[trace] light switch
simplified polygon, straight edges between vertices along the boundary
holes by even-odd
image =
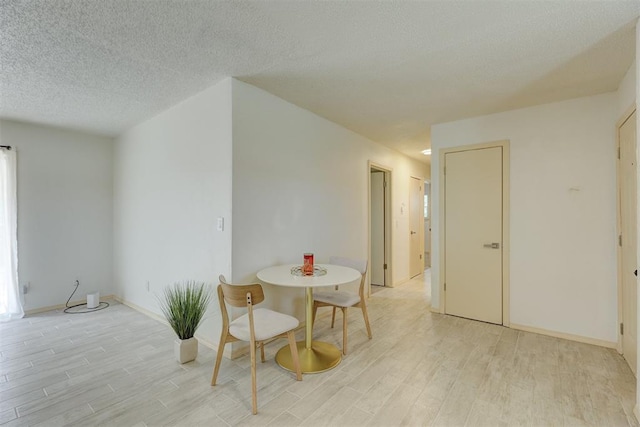
[[[224,218],[222,217],[218,217],[217,220],[217,231],[223,231],[224,229]]]

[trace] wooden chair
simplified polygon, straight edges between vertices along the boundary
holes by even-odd
[[[353,307],[361,308],[363,315],[369,340],[372,336],[365,299],[364,288],[367,269],[367,260],[358,260],[340,257],[330,257],[330,264],[340,265],[353,268],[359,271],[362,275],[358,294],[340,290],[337,285],[334,291],[314,292],[313,320],[315,320],[318,307],[324,307],[328,306],[333,308],[331,327],[334,328],[336,309],[341,308],[343,315],[343,354],[347,355],[347,312],[348,308]]]
[[[264,341],[282,337],[288,338],[297,379],[298,381],[302,380],[302,376],[295,337],[295,330],[298,326],[298,320],[294,317],[263,308],[254,309],[253,306],[264,301],[264,294],[261,284],[241,285],[233,285],[226,283],[220,283],[217,289],[223,323],[221,336],[212,378],[211,385],[215,386],[222,358],[224,347],[227,343],[238,341],[250,342],[251,371],[252,381],[252,407],[253,415],[257,413],[256,359],[256,345],[261,345],[261,361],[265,362],[263,345]],[[247,307],[247,313],[230,322],[226,304],[235,307]]]
[[[263,362],[265,361],[264,348],[265,342],[259,342],[258,345],[260,347],[261,357],[261,361]],[[230,284],[227,280],[225,276],[222,274],[219,275],[219,280],[220,284]],[[277,336],[276,338],[273,339],[277,339]]]

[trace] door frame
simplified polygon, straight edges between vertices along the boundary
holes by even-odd
[[[419,240],[418,249],[421,260],[421,265],[420,272],[415,276],[411,276],[411,261],[409,261],[409,280],[419,275],[424,273],[424,242],[424,215],[421,215],[417,232],[419,236]],[[424,212],[424,184],[426,178],[414,175],[410,175],[409,179],[415,179],[419,181],[422,189],[421,196],[420,200],[422,200],[420,212]],[[409,231],[411,231],[411,206],[411,193],[409,195]],[[411,238],[409,235],[409,256],[412,257],[411,250]],[[411,184],[409,184],[409,188],[411,192]]]
[[[386,183],[384,190],[385,207],[384,218],[385,228],[384,245],[385,259],[387,266],[385,273],[385,287],[394,287],[393,282],[393,276],[392,235],[393,231],[392,224],[392,211],[391,207],[392,195],[392,168],[379,164],[369,160],[367,164],[367,258],[369,267],[371,264],[371,173],[371,168],[383,172]],[[367,291],[367,295],[371,296],[371,275],[367,273],[366,281]]]
[[[510,284],[509,280],[510,274],[510,187],[510,140],[501,140],[490,142],[438,149],[439,163],[439,196],[438,205],[439,217],[438,232],[440,237],[438,250],[440,254],[439,261],[440,276],[439,280],[440,300],[440,313],[445,315],[446,299],[446,293],[444,289],[446,278],[446,272],[445,245],[446,241],[445,228],[446,219],[445,214],[445,155],[449,153],[469,151],[489,148],[502,147],[502,213],[503,217],[502,232],[502,243],[503,247],[502,256],[502,296],[503,326],[510,327]]]
[[[622,247],[616,243],[617,271],[618,313],[617,342],[617,350],[619,354],[623,354],[623,349],[622,334],[620,334],[620,324],[622,324],[624,319],[623,307],[624,303],[622,296],[623,291],[622,274]],[[620,180],[620,164],[619,159],[616,155],[616,241],[621,234],[622,230],[621,205],[620,207],[621,198],[620,189],[621,191]],[[636,110],[635,101],[625,112],[617,122],[615,130],[616,134],[615,143],[619,154],[620,152],[620,128]]]
[[[431,178],[429,176],[428,180],[426,177],[423,184],[425,185],[429,185],[428,200],[428,212],[429,228],[431,228],[432,208],[433,203],[432,198]],[[429,268],[431,268],[431,264],[432,252],[431,244],[433,237],[432,232],[433,231],[429,230],[430,235],[429,242],[429,260],[430,258]],[[427,240],[423,237],[424,241],[423,242],[423,253],[426,254],[427,244]],[[423,234],[426,238],[426,228],[424,228],[426,225],[423,217]],[[425,269],[427,269],[426,264],[426,257],[423,261],[423,265]]]

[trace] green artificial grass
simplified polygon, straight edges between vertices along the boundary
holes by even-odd
[[[163,298],[159,300],[161,309],[169,324],[181,340],[192,338],[202,321],[211,296],[210,290],[206,289],[206,284],[193,281],[189,281],[183,284],[177,282],[171,287],[165,287]]]

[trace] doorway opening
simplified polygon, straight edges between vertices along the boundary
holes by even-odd
[[[424,273],[424,182],[424,178],[411,176],[410,179],[409,219],[409,226],[410,230],[409,241],[409,277],[414,278]]]
[[[369,273],[368,277],[369,287],[369,294],[383,287],[392,287],[391,242],[391,173],[391,169],[369,162],[368,174],[369,190],[369,205]]]
[[[617,171],[617,219],[618,243],[617,247],[618,269],[618,315],[619,321],[618,350],[627,362],[633,373],[637,376],[637,288],[638,282],[635,274],[637,267],[637,168],[636,152],[637,144],[636,111],[634,107],[617,123],[617,140],[618,148]]]

